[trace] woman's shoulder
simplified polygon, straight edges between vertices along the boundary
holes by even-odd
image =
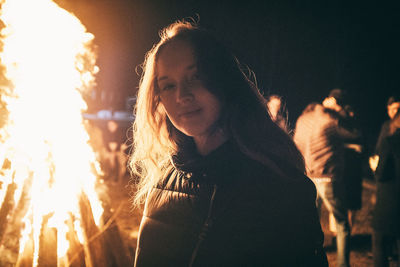
[[[245,157],[241,164],[237,164],[235,167],[241,169],[236,172],[244,174],[244,182],[248,182],[254,187],[258,187],[260,190],[267,191],[281,190],[291,194],[291,191],[300,192],[303,194],[315,194],[315,185],[307,176],[294,166],[290,166],[289,163],[278,165],[270,166],[266,164],[248,157]]]

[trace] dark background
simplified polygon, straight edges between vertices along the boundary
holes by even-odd
[[[159,30],[178,19],[200,16],[200,25],[215,32],[234,52],[241,62],[247,65],[255,72],[260,89],[266,94],[275,93],[284,97],[292,127],[301,112],[308,103],[322,100],[332,88],[341,88],[347,90],[352,98],[354,108],[362,126],[368,145],[373,146],[381,124],[386,118],[386,100],[390,94],[399,90],[399,18],[400,10],[394,1],[369,2],[365,1],[222,1],[175,1],[99,0],[56,0],[58,4],[76,15],[94,36],[98,52],[98,64],[100,71],[97,76],[97,85],[96,92],[116,93],[118,97],[108,98],[108,102],[96,101],[92,104],[94,109],[106,108],[110,105],[116,108],[125,108],[125,97],[135,96],[140,76],[137,73],[146,53],[158,39]]]

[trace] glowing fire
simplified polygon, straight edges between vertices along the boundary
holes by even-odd
[[[83,191],[88,196],[95,219],[99,219],[102,213],[102,208],[94,189],[96,178],[94,171],[97,167],[94,153],[88,143],[89,138],[84,127],[81,114],[86,108],[86,104],[82,98],[82,93],[94,86],[94,75],[97,71],[95,64],[95,55],[90,48],[93,35],[89,33],[76,17],[61,8],[50,0],[5,0],[1,7],[1,20],[4,25],[1,32],[2,51],[0,55],[0,61],[3,67],[3,75],[9,81],[8,85],[0,85],[1,99],[8,113],[8,119],[0,130],[0,169],[3,163],[3,168],[0,173],[0,208],[9,185],[15,183],[14,202],[19,202],[24,184],[31,184],[28,196],[28,210],[23,219],[25,226],[20,242],[21,252],[24,247],[23,240],[27,240],[32,228],[34,244],[34,266],[37,265],[40,231],[44,216],[50,217],[49,225],[57,228],[57,239],[58,257],[63,257],[68,249],[68,243],[65,237],[67,231],[65,223],[72,213],[79,221],[79,197]],[[4,248],[0,247],[1,255]]]

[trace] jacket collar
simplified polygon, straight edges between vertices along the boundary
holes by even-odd
[[[228,140],[220,146],[205,156],[200,155],[197,151],[194,142],[185,146],[185,149],[173,156],[172,155],[171,161],[172,165],[178,170],[185,173],[190,173],[199,175],[203,177],[210,175],[212,176],[216,175],[221,176],[219,175],[225,176],[232,171],[239,161],[245,158],[245,156],[233,142],[232,140]]]

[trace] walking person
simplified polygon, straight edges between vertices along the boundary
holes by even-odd
[[[323,100],[322,104],[316,103],[309,104],[297,120],[294,136],[294,140],[305,159],[307,174],[314,182],[317,188],[318,194],[317,206],[320,211],[322,201],[334,219],[336,231],[337,261],[337,266],[350,266],[350,227],[348,219],[348,209],[346,205],[346,197],[344,177],[344,155],[345,143],[352,138],[357,138],[358,134],[351,131],[343,127],[341,119],[346,100],[346,96],[344,91],[340,89],[333,89],[327,97]]]
[[[345,191],[346,197],[345,202],[349,212],[349,221],[351,227],[354,221],[355,216],[362,207],[362,179],[367,176],[368,163],[368,159],[365,148],[365,140],[359,123],[357,114],[350,105],[346,105],[341,115],[342,126],[353,134],[349,140],[344,139],[344,174],[343,174],[345,185]]]
[[[263,98],[254,83],[244,75],[236,58],[212,35],[195,24],[187,22],[176,22],[162,31],[161,39],[147,55],[138,93],[134,131],[134,150],[130,163],[135,173],[141,178],[136,196],[136,204],[146,200],[138,237],[135,261],[136,267],[147,266],[328,266],[323,247],[323,235],[315,206],[316,190],[312,182],[304,174],[304,165],[301,155],[288,135],[271,120]]]

